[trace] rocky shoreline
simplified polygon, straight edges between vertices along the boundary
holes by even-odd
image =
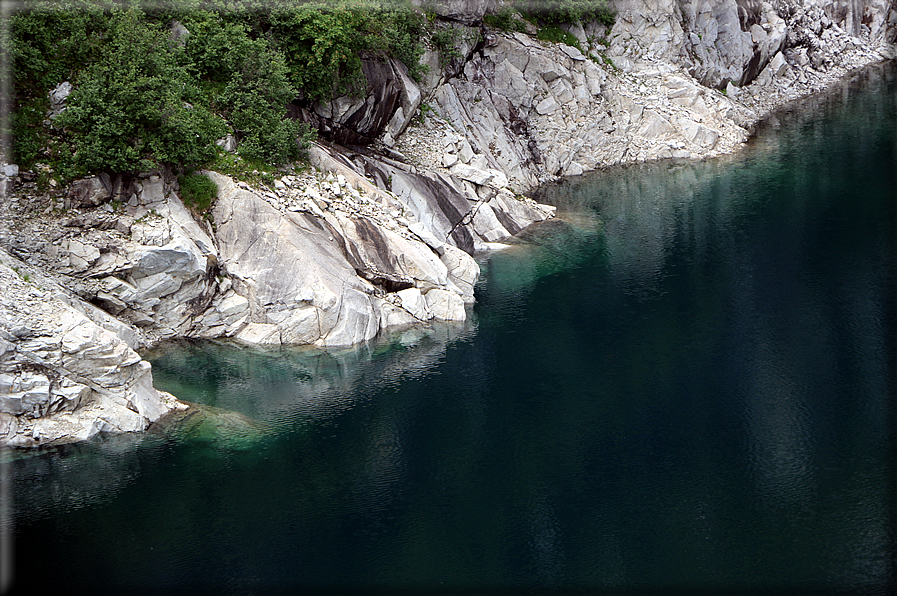
[[[794,101],[825,90],[856,70],[896,57],[897,9],[872,0],[861,17],[836,0],[760,2],[730,0],[723,3],[619,0],[617,22],[610,31],[598,24],[568,26],[579,47],[538,41],[531,32],[501,32],[482,26],[482,16],[493,2],[456,3],[439,13],[445,26],[459,30],[459,57],[442,66],[435,51],[424,54],[432,73],[418,85],[409,79],[398,62],[380,69],[366,96],[322,102],[297,115],[317,125],[326,139],[310,148],[310,168],[291,169],[272,179],[238,180],[209,171],[220,192],[210,217],[199,217],[181,202],[176,178],[169,171],[135,176],[95,176],[61,189],[45,171],[21,172],[6,164],[0,185],[5,192],[0,223],[0,444],[28,447],[84,440],[100,432],[137,432],[184,404],[153,388],[150,366],[136,351],[173,338],[227,338],[253,345],[310,344],[328,348],[366,343],[385,329],[465,319],[479,271],[472,254],[495,248],[531,225],[553,217],[553,209],[523,196],[548,181],[610,166],[661,159],[701,159],[731,153],[741,147],[762,118]],[[373,118],[372,107],[385,102],[394,109]],[[338,144],[346,138],[366,145]],[[37,190],[42,176],[49,187]]]

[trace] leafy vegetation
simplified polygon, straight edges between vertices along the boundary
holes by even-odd
[[[549,25],[539,29],[537,33],[537,38],[541,40],[548,41],[554,43],[562,43],[582,50],[581,46],[577,38],[568,32],[555,25]]]
[[[217,185],[207,176],[197,173],[190,173],[178,178],[180,189],[180,196],[186,206],[195,210],[200,213],[205,213],[210,207],[214,198],[217,196],[218,190]]]
[[[225,133],[224,123],[200,103],[199,89],[179,64],[181,51],[170,46],[166,32],[151,24],[139,26],[140,18],[134,10],[113,15],[105,32],[106,42],[96,61],[79,73],[76,79],[76,89],[69,98],[68,107],[56,120],[57,125],[68,129],[73,148],[74,173],[80,174],[95,170],[136,171],[153,169],[159,162],[192,164],[205,162],[214,157],[214,140]]]
[[[515,9],[526,15],[531,15],[538,18],[542,22],[551,24],[564,23],[570,23],[578,21],[598,21],[608,26],[612,26],[615,20],[616,14],[615,10],[608,4],[607,0],[514,0],[513,5]]]
[[[418,62],[424,50],[426,17],[406,0],[349,0],[323,3],[283,0],[190,0],[162,8],[142,9],[137,1],[117,5],[81,0],[65,0],[54,2],[34,2],[13,16],[11,31],[15,89],[13,117],[14,160],[25,168],[46,161],[65,180],[91,171],[132,172],[154,169],[166,163],[183,169],[202,165],[219,158],[214,141],[230,132],[238,139],[238,153],[249,163],[270,167],[296,160],[313,135],[307,126],[287,117],[287,107],[293,100],[321,100],[358,90],[364,81],[361,66],[362,57],[392,56],[406,63],[411,77],[420,78],[427,68]],[[47,122],[48,92],[65,80],[75,85],[63,112]]]
[[[487,26],[507,32],[512,31],[524,32],[526,28],[520,17],[514,17],[518,14],[512,8],[507,6],[500,9],[495,13],[484,15],[483,21]]]
[[[179,171],[225,161],[239,168],[266,169],[296,160],[313,135],[309,128],[288,117],[290,103],[316,101],[361,91],[365,83],[362,60],[393,56],[405,64],[411,77],[420,80],[428,68],[419,61],[429,40],[439,51],[443,66],[460,55],[460,29],[447,28],[407,0],[184,0],[178,3],[142,4],[137,0],[34,0],[21,7],[10,20],[14,91],[12,121],[13,157],[23,168],[46,162],[62,181],[93,171],[134,172],[170,166]],[[547,26],[547,33],[565,42],[556,23],[588,18],[613,19],[605,0],[517,0],[486,19],[488,25],[507,30],[524,28],[517,10]],[[66,80],[74,86],[62,112],[48,120],[49,92]],[[214,141],[229,133],[237,138],[238,156],[225,157]]]
[[[464,56],[459,47],[462,43],[471,43],[475,44],[480,41],[481,37],[478,31],[471,35],[470,31],[460,28],[448,27],[435,29],[430,36],[431,41],[434,47],[438,50],[439,54],[440,66],[444,68],[455,59],[462,59]]]

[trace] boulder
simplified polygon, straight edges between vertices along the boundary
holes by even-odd
[[[174,399],[153,389],[151,367],[117,334],[104,328],[70,305],[66,300],[79,302],[86,313],[98,310],[70,296],[63,300],[63,291],[45,278],[40,284],[50,287],[54,293],[38,290],[18,277],[7,264],[16,260],[0,250],[0,285],[5,289],[0,296],[0,416],[0,444],[25,447],[84,440],[100,432],[129,432],[145,430],[149,424],[180,405]]]
[[[281,329],[277,325],[262,323],[248,323],[235,337],[237,340],[252,344],[263,345],[281,345]]]
[[[301,309],[307,313],[309,306],[315,309],[318,327],[311,343],[322,345],[348,345],[371,339],[379,329],[379,316],[374,310],[370,297],[376,290],[372,284],[360,278],[344,253],[343,239],[339,231],[327,222],[307,213],[282,214],[252,192],[241,189],[229,178],[216,173],[210,173],[219,188],[219,197],[213,212],[217,225],[216,236],[220,249],[221,264],[234,281],[237,291],[248,299],[251,323],[275,324],[269,317],[269,311],[278,313],[278,329],[289,332],[289,312]],[[262,336],[252,331],[241,336],[245,341]],[[263,338],[273,338],[273,332]]]
[[[434,317],[428,306],[426,299],[418,288],[407,288],[396,293],[400,302],[401,307],[419,321],[428,321]]]
[[[65,81],[58,84],[54,89],[49,92],[50,106],[47,115],[48,118],[52,119],[64,111],[66,102],[73,89],[72,83]]]
[[[106,173],[101,174],[74,181],[68,187],[65,198],[66,206],[74,208],[96,206],[110,200],[127,201],[136,188],[133,178],[126,174],[110,175]]]
[[[463,299],[456,293],[450,291],[439,289],[431,289],[424,295],[427,309],[434,319],[450,321],[462,321],[466,320],[466,313]]]
[[[370,219],[362,217],[355,218],[337,217],[347,259],[354,268],[358,275],[387,292],[392,292],[415,286],[425,291],[437,287],[446,287],[448,283],[447,270],[435,251],[423,242],[409,240],[398,234],[379,226]],[[436,241],[435,237],[431,237],[431,241]]]
[[[484,170],[468,165],[461,163],[457,163],[450,170],[453,175],[465,180],[469,181],[477,185],[487,185],[495,179],[495,172]]]

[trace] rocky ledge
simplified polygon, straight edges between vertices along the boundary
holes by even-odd
[[[553,209],[523,196],[543,182],[611,165],[669,158],[705,158],[735,151],[749,136],[757,121],[778,107],[826,88],[857,68],[896,57],[897,7],[885,0],[781,0],[771,3],[748,0],[615,0],[619,18],[611,30],[593,22],[566,27],[578,47],[538,41],[533,31],[509,33],[488,29],[481,19],[494,0],[431,3],[440,27],[457,29],[458,56],[443,65],[434,50],[423,55],[431,74],[416,84],[397,61],[365,62],[368,92],[323,103],[291,106],[292,114],[317,126],[324,140],[309,150],[310,168],[287,171],[263,184],[207,172],[220,189],[212,212],[203,218],[183,206],[176,178],[166,171],[132,177],[102,175],[38,192],[35,181],[42,172],[20,172],[6,164],[0,184],[7,196],[0,211],[0,444],[30,446],[82,440],[100,432],[138,431],[183,404],[153,388],[150,366],[135,351],[172,338],[226,338],[257,345],[310,344],[326,348],[363,343],[389,328],[465,319],[479,271],[472,254],[497,247],[532,224],[552,217]],[[64,98],[52,97],[55,110],[64,108]]]
[[[85,440],[101,432],[127,432],[142,431],[165,414],[185,407],[172,396],[153,388],[151,366],[135,352],[139,342],[133,330],[101,310],[75,298],[55,281],[0,250],[0,368],[0,440],[8,446],[29,447],[44,444]]]
[[[132,178],[100,176],[84,179],[54,193],[38,193],[24,172],[5,203],[0,250],[0,441],[13,446],[31,446],[83,440],[99,432],[139,431],[172,410],[187,407],[153,388],[150,365],[134,351],[173,338],[228,338],[253,345],[312,344],[327,348],[365,343],[385,329],[441,321],[465,321],[480,270],[471,253],[498,246],[495,242],[553,214],[554,209],[513,194],[498,174],[472,182],[424,170],[386,158],[321,144],[310,148],[310,161],[318,167],[282,174],[269,185],[237,181],[217,172],[205,172],[218,186],[218,197],[206,219],[186,208],[179,197],[176,179],[163,173]]]

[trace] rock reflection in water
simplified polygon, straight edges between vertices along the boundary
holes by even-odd
[[[350,407],[358,398],[386,386],[427,373],[444,353],[447,345],[472,335],[477,327],[473,321],[462,322],[434,322],[427,326],[405,328],[383,334],[373,341],[351,348],[324,350],[307,346],[265,348],[229,342],[177,342],[161,346],[145,357],[152,362],[156,385],[187,401],[241,413],[274,430],[284,424],[311,422],[332,417]]]
[[[102,435],[89,442],[64,446],[43,452],[4,452],[5,458],[16,457],[14,482],[18,501],[28,506],[18,508],[17,515],[26,519],[43,517],[53,511],[69,510],[106,502],[132,481],[163,446],[183,444],[200,453],[205,449],[227,451],[261,449],[266,441],[281,433],[332,418],[376,390],[424,375],[438,362],[451,342],[463,340],[475,332],[474,321],[460,323],[434,323],[426,327],[400,329],[361,346],[334,351],[305,347],[267,349],[228,342],[175,342],[161,346],[143,357],[153,361],[156,386],[176,393],[178,397],[196,405],[189,411],[164,418],[146,433]],[[372,433],[371,443],[377,443],[377,431]],[[371,461],[372,469],[384,466]]]

